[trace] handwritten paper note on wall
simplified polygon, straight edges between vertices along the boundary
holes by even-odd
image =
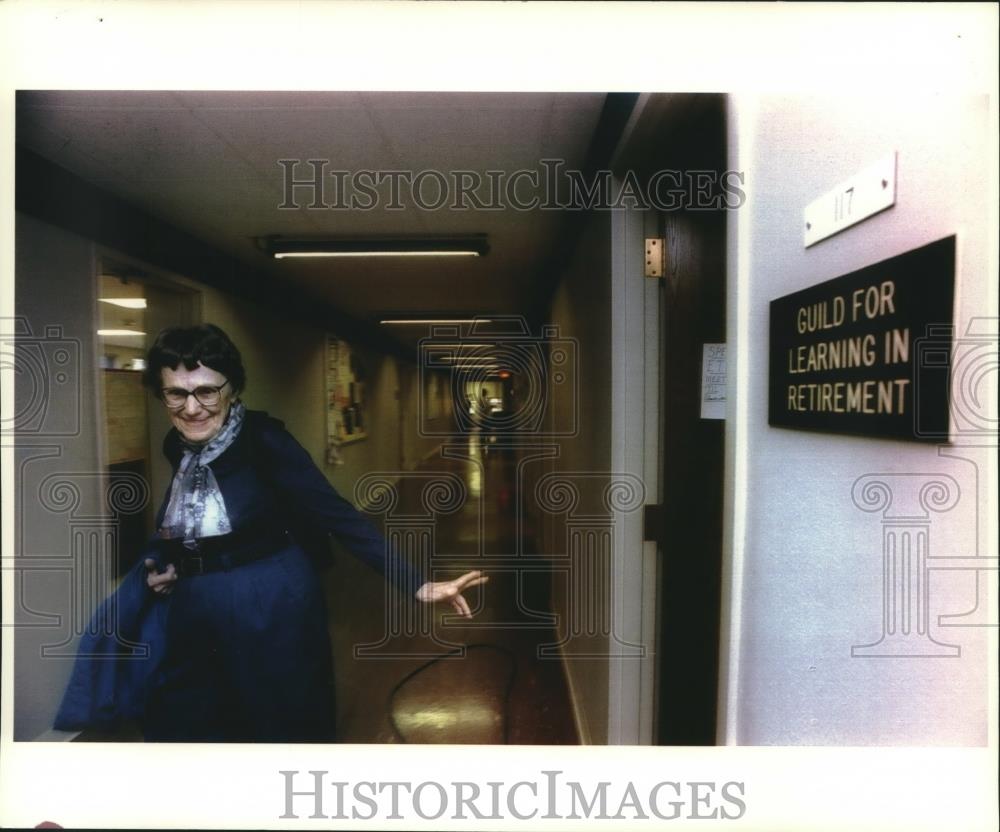
[[[727,374],[726,361],[726,344],[705,344],[703,346],[701,398],[701,419],[725,419]]]

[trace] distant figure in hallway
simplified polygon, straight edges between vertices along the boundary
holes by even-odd
[[[336,738],[333,675],[325,601],[307,549],[310,535],[335,534],[352,552],[423,603],[448,601],[461,616],[472,616],[462,591],[489,580],[476,570],[450,581],[429,582],[401,558],[389,553],[384,538],[364,516],[337,494],[305,450],[276,418],[246,408],[239,398],[247,379],[238,349],[220,328],[208,324],[163,330],[148,353],[144,384],[167,409],[174,427],[164,439],[164,452],[172,466],[173,478],[156,518],[156,534],[112,599],[121,637],[151,646],[147,660],[124,659],[119,641],[111,635],[85,635],[55,726],[65,730],[112,727],[120,718],[136,718],[147,741],[328,742]]]

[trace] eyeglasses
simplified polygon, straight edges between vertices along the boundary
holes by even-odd
[[[211,408],[217,406],[221,399],[221,390],[229,384],[228,380],[221,385],[217,386],[200,386],[193,390],[187,390],[183,388],[163,388],[161,392],[163,401],[166,407],[172,409],[178,409],[184,407],[189,396],[193,396],[202,407]]]

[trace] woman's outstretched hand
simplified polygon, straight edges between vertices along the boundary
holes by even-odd
[[[417,590],[416,599],[426,603],[431,603],[448,601],[460,615],[468,618],[472,616],[471,609],[461,593],[466,589],[483,584],[489,580],[489,576],[484,576],[481,571],[473,570],[451,581],[429,582],[424,584]]]
[[[174,564],[168,564],[167,568],[162,572],[158,572],[156,563],[152,558],[148,558],[144,561],[147,571],[147,584],[155,593],[163,595],[169,594],[173,589],[178,577],[176,571]]]

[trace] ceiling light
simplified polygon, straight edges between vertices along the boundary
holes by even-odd
[[[147,302],[145,298],[99,298],[100,301],[120,307],[130,309],[147,309]]]
[[[398,319],[384,319],[380,320],[380,324],[387,325],[417,325],[460,324],[491,323],[491,320],[487,318],[475,318],[469,319],[453,318],[449,319],[439,318],[400,318]]]
[[[434,341],[429,342],[425,342],[421,344],[423,350],[429,353],[436,353],[442,350],[460,349],[461,350],[479,350],[487,347],[492,348],[497,346],[497,340],[475,340],[479,338],[475,335],[475,339],[471,339],[460,343],[442,343]]]
[[[148,333],[142,331],[123,329],[97,329],[97,335],[107,337],[130,336],[144,336]]]
[[[346,237],[293,239],[278,237],[268,237],[257,242],[276,259],[297,258],[364,257],[418,257],[483,256],[490,250],[485,234],[452,236]]]
[[[464,363],[451,365],[451,369],[499,369],[500,365],[495,362],[476,363]]]
[[[416,250],[401,250],[395,251],[376,251],[372,250],[356,251],[340,251],[326,250],[277,252],[273,255],[275,259],[297,258],[343,258],[384,257],[434,257],[457,256],[481,256],[476,252],[472,251]]]

